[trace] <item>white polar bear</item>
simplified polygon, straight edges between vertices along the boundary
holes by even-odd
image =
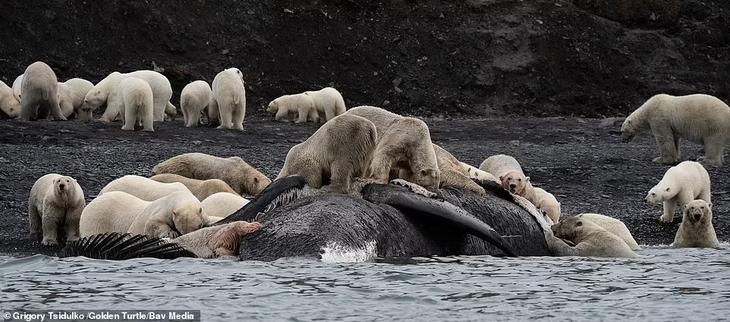
[[[73,99],[71,89],[65,83],[59,82],[57,91],[59,106],[63,115],[68,119],[70,119],[74,112]]]
[[[690,247],[709,248],[719,248],[720,246],[712,221],[712,204],[702,200],[694,200],[685,205],[683,212],[683,220],[676,234],[672,246],[676,248]]]
[[[311,97],[318,114],[324,114],[325,120],[326,122],[346,111],[346,106],[343,98],[340,92],[334,88],[330,87],[326,87],[317,91],[306,91],[305,94]]]
[[[85,205],[84,193],[80,186],[74,178],[53,173],[44,175],[36,181],[31,189],[28,203],[29,207],[29,218],[31,239],[35,239],[42,233],[42,245],[58,245],[58,231],[61,226],[65,234],[66,242],[79,239],[79,220]]]
[[[121,129],[129,131],[133,131],[138,121],[142,122],[143,131],[154,131],[153,122],[153,94],[152,89],[146,81],[135,77],[127,77],[119,84],[123,103],[121,106],[120,113],[124,124]]]
[[[186,85],[183,89],[180,96],[180,105],[183,115],[186,128],[187,127],[197,127],[199,123],[201,112],[207,108],[211,101],[212,97],[212,90],[209,84],[202,80],[196,80]]]
[[[534,187],[528,182],[529,187],[526,189],[527,193],[523,196],[527,199],[537,207],[543,215],[547,216],[554,223],[558,223],[561,215],[561,208],[560,204],[553,194],[550,193],[541,188]]]
[[[160,238],[174,238],[201,228],[207,222],[199,200],[189,192],[176,192],[151,202],[145,201],[123,191],[112,191],[99,196],[89,203],[82,213],[80,223],[80,231],[82,237],[109,232],[114,232],[138,234],[143,234]]]
[[[709,175],[705,168],[700,163],[692,161],[684,161],[677,165],[668,169],[659,183],[650,189],[645,199],[651,206],[663,201],[663,215],[659,218],[663,222],[672,222],[673,220],[676,207],[683,207],[692,200],[701,199],[711,204],[711,184]]]
[[[481,170],[466,163],[460,162],[462,170],[466,173],[469,178],[484,182],[486,181],[490,181],[501,184],[501,182],[492,174],[485,171]]]
[[[152,201],[159,199],[175,192],[190,192],[188,188],[183,184],[178,182],[164,183],[140,176],[134,175],[126,175],[108,183],[99,193],[99,196],[112,191],[120,191],[128,193],[143,200]]]
[[[716,97],[702,94],[697,94],[682,96],[675,96],[664,94],[659,94],[652,97],[627,117],[621,128],[622,137],[627,142],[644,130],[651,129],[660,150],[660,156],[652,161],[667,164],[676,164],[680,158],[679,145],[679,138],[704,145],[705,156],[698,159],[707,166],[721,166],[724,160],[724,149],[730,138],[730,107]]]
[[[638,256],[628,245],[624,240],[589,220],[577,217],[568,217],[556,224],[552,225],[550,230],[545,230],[545,235],[548,246],[556,256],[585,256],[608,257],[636,257]],[[568,245],[565,241],[568,241],[574,245]]]
[[[158,182],[167,183],[179,182],[186,186],[198,199],[202,201],[213,194],[221,192],[227,192],[236,194],[236,191],[231,188],[225,181],[218,179],[213,179],[201,180],[189,178],[177,174],[167,173],[162,173],[151,177],[150,179]]]
[[[220,192],[211,195],[203,200],[201,203],[204,213],[210,217],[222,217],[224,218],[234,213],[250,202],[246,199],[237,194],[225,192]]]
[[[0,80],[0,111],[5,114],[8,118],[13,118],[17,117],[20,113],[21,107],[20,103],[15,97],[13,93],[13,89],[6,84]]]
[[[80,78],[73,78],[68,80],[63,83],[59,83],[59,92],[61,84],[64,84],[68,90],[68,99],[71,103],[73,107],[73,110],[77,118],[83,121],[87,121],[91,120],[91,113],[86,113],[82,110],[82,106],[86,95],[94,86],[90,81]],[[91,112],[90,110],[87,112]]]
[[[526,177],[518,161],[513,157],[508,155],[500,154],[491,156],[486,159],[480,164],[479,169],[490,173],[499,179],[504,189],[521,196],[524,196],[531,193],[532,186],[529,182],[529,177]]]
[[[169,80],[163,75],[157,72],[148,70],[140,70],[128,73],[113,72],[94,86],[94,88],[88,92],[84,100],[84,108],[93,111],[106,103],[107,107],[104,113],[100,119],[105,122],[113,122],[119,114],[123,102],[119,84],[127,77],[135,77],[146,81],[152,89],[153,95],[153,121],[163,121],[165,112],[172,94],[172,89]]]
[[[21,98],[22,84],[23,77],[24,75],[22,74],[18,76],[17,76],[12,85],[13,94],[16,99],[20,102]]]
[[[621,220],[600,214],[590,213],[584,213],[576,216],[576,217],[590,221],[622,239],[633,251],[641,249],[626,226]]]
[[[50,115],[51,119],[58,120],[66,120],[62,113],[58,100],[58,84],[56,76],[52,69],[46,64],[42,62],[35,62],[28,66],[24,74],[21,87],[22,96],[21,103],[21,112],[20,117],[24,120],[33,120],[46,118]]]
[[[296,118],[295,123],[302,123],[308,120],[315,122],[319,122],[320,118],[312,96],[302,93],[298,94],[286,95],[281,96],[270,102],[268,106],[267,111],[275,114],[275,121],[291,121]]]
[[[217,74],[212,83],[213,98],[208,107],[209,122],[220,122],[219,129],[230,129],[243,130],[243,122],[245,117],[246,107],[245,89],[244,85],[243,76],[240,70],[236,68],[229,68]]]

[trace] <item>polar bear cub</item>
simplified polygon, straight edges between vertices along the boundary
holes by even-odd
[[[36,181],[31,189],[28,203],[29,209],[30,235],[33,240],[42,233],[42,245],[58,245],[58,238],[57,233],[60,227],[65,234],[66,242],[79,239],[79,220],[85,205],[84,193],[80,186],[74,178],[53,173],[44,175]]]
[[[676,234],[672,246],[678,248],[688,247],[711,248],[719,248],[720,246],[712,221],[712,204],[700,199],[689,202],[684,206],[683,213],[683,220]]]
[[[313,102],[318,114],[324,114],[326,122],[337,116],[344,113],[346,110],[344,100],[340,92],[334,88],[330,87],[326,87],[317,91],[308,91],[304,93],[312,98]]]
[[[504,189],[521,196],[525,196],[529,192],[531,185],[529,182],[529,177],[526,177],[518,161],[512,156],[501,154],[488,157],[480,164],[479,169],[490,173],[499,179]]]
[[[246,105],[245,89],[242,72],[236,68],[229,68],[218,73],[212,83],[212,88],[213,98],[208,107],[208,114],[210,122],[220,122],[219,129],[230,129],[243,130],[243,122],[245,117]]]
[[[659,218],[663,222],[672,222],[673,220],[676,207],[683,207],[692,200],[701,199],[711,204],[711,186],[709,174],[704,167],[700,163],[692,161],[684,161],[677,165],[668,169],[659,183],[650,189],[644,201],[652,205],[656,205],[659,201],[663,203],[663,215]]]
[[[112,191],[96,197],[84,210],[81,216],[80,225],[81,236],[84,237],[107,232],[114,232],[138,234],[143,234],[160,238],[174,238],[201,228],[207,222],[200,203],[190,192],[176,192],[151,202],[142,200],[123,191]]]
[[[28,66],[24,73],[21,88],[22,97],[21,102],[21,112],[20,117],[24,120],[33,120],[46,118],[50,115],[51,119],[58,120],[67,120],[61,110],[58,99],[58,84],[56,76],[51,67],[42,62],[35,62]]]
[[[186,128],[187,127],[197,127],[199,124],[201,114],[203,110],[207,108],[210,103],[213,96],[211,87],[208,83],[202,80],[196,80],[186,85],[183,89],[180,96],[180,105],[183,115]]]
[[[191,192],[184,184],[176,182],[170,183],[164,183],[140,176],[134,175],[126,175],[108,183],[99,193],[99,196],[112,191],[120,191],[125,192],[146,201],[153,201],[166,196],[175,192]]]
[[[621,220],[607,216],[599,214],[593,213],[585,213],[575,216],[578,218],[588,220],[605,229],[609,232],[612,233],[622,239],[633,250],[640,250],[640,246],[639,246],[626,226]]]
[[[314,122],[320,122],[320,117],[314,102],[313,97],[304,93],[299,93],[301,94],[284,95],[277,98],[270,102],[267,108],[267,112],[274,113],[276,121],[291,121],[296,117],[295,123],[302,123],[311,120]]]
[[[203,200],[201,203],[204,213],[210,217],[222,217],[224,218],[234,213],[250,202],[246,199],[237,194],[225,192],[220,192],[211,195]]]
[[[153,112],[153,94],[152,89],[146,81],[135,77],[126,77],[120,84],[121,95],[123,103],[120,106],[120,113],[123,123],[122,130],[133,131],[136,123],[140,120],[143,127],[143,131],[154,131],[153,124],[154,117]]]
[[[664,94],[659,94],[652,97],[626,118],[621,128],[622,137],[628,142],[641,132],[648,129],[652,131],[660,150],[660,156],[652,160],[664,164],[675,164],[680,159],[679,144],[679,138],[704,145],[705,156],[698,160],[709,166],[721,166],[724,160],[724,148],[730,140],[730,107],[714,96],[699,94],[680,96],[675,96]]]
[[[15,118],[20,114],[21,106],[19,101],[15,97],[13,93],[13,89],[6,84],[0,80],[0,111],[6,115],[10,118]]]

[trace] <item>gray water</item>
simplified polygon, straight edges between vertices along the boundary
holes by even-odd
[[[24,258],[0,257],[0,309],[120,309],[200,309],[203,321],[261,320],[335,320],[368,321],[411,320],[424,321],[447,320],[632,320],[651,321],[727,319],[730,314],[730,252],[725,244],[723,250],[693,249],[645,248],[638,259],[562,258],[532,257],[509,259],[486,256],[419,258],[398,262],[335,263],[300,259],[282,259],[274,262],[201,260],[197,259],[108,261],[83,258],[62,259],[40,255]]]

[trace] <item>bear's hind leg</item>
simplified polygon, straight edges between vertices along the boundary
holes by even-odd
[[[41,224],[41,217],[36,206],[32,204],[29,207],[29,218],[30,226],[29,237],[31,240],[35,240],[39,239],[42,235]]]
[[[707,167],[717,167],[722,166],[724,154],[724,150],[726,142],[724,135],[718,134],[713,135],[703,139],[705,155],[697,160]]]

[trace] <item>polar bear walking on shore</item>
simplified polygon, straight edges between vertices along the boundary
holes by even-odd
[[[153,110],[153,93],[152,89],[146,81],[135,77],[126,77],[120,84],[121,95],[123,103],[120,110],[123,123],[122,130],[132,131],[139,120],[143,127],[143,131],[154,131],[153,124],[154,117]]]
[[[28,66],[23,75],[21,87],[22,98],[20,102],[21,104],[21,110],[20,117],[24,120],[33,120],[46,118],[50,115],[51,119],[58,120],[67,120],[61,110],[58,95],[58,85],[57,78],[51,67],[42,62],[35,62]]]
[[[209,121],[215,123],[216,121],[220,123],[218,129],[230,129],[243,130],[243,122],[245,117],[246,107],[245,89],[242,72],[237,68],[229,68],[217,74],[212,83],[212,88],[213,98],[210,102],[208,109]]]
[[[52,246],[58,245],[58,228],[62,227],[67,242],[79,239],[79,221],[85,205],[84,193],[80,186],[74,178],[53,173],[44,175],[36,181],[31,189],[28,203],[29,209],[30,235],[34,238],[42,233],[42,244]]]
[[[270,102],[267,108],[267,112],[274,113],[274,117],[276,121],[284,121],[288,122],[295,119],[294,123],[302,123],[311,120],[315,123],[321,121],[312,96],[301,93],[300,94],[284,95],[277,98]]]
[[[324,114],[325,120],[328,121],[337,116],[343,114],[346,110],[344,100],[340,92],[334,88],[330,87],[326,87],[317,91],[308,91],[304,93],[312,98],[313,102],[318,114]]]
[[[708,166],[721,166],[724,161],[724,149],[730,138],[730,107],[716,97],[702,94],[697,94],[682,96],[675,96],[664,94],[659,94],[652,97],[627,117],[621,128],[622,137],[627,142],[646,129],[651,130],[659,147],[660,155],[652,161],[664,164],[675,164],[680,160],[679,142],[680,138],[696,143],[704,145],[705,156],[697,160]]]
[[[157,72],[148,70],[140,70],[128,73],[113,72],[94,86],[85,96],[83,108],[92,111],[106,103],[107,107],[100,119],[105,122],[110,122],[114,121],[120,112],[123,102],[119,85],[126,77],[135,77],[146,81],[152,89],[153,95],[153,120],[156,122],[164,120],[165,111],[172,96],[172,89],[169,80],[163,75]]]
[[[207,108],[210,103],[213,96],[211,87],[206,81],[200,80],[196,80],[186,85],[183,89],[180,96],[180,105],[183,115],[186,128],[187,127],[197,127],[199,124],[201,114],[204,109]]]
[[[650,189],[645,199],[646,202],[652,205],[663,202],[663,214],[659,220],[669,223],[673,221],[675,211],[678,206],[680,209],[693,200],[698,199],[711,203],[711,184],[709,175],[705,168],[700,163],[692,161],[684,161],[677,165],[668,169],[659,183]]]

